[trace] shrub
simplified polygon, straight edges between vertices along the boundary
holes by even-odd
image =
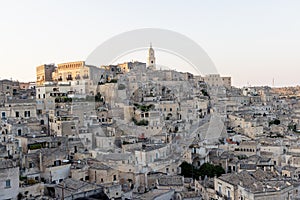
[[[209,96],[208,92],[204,89],[201,90],[201,91],[204,96]]]
[[[279,125],[280,124],[280,120],[279,119],[275,119],[269,122],[269,126],[274,125],[272,124],[276,125]]]
[[[117,83],[118,80],[116,79],[111,79],[109,83]]]
[[[31,144],[27,147],[31,150],[40,149],[42,148],[42,145],[40,144]]]
[[[143,119],[144,120],[138,121],[133,117],[132,120],[135,124],[135,125],[140,126],[148,126],[149,122],[148,121]]]
[[[28,179],[30,180],[27,180],[28,185],[32,185],[36,184],[36,180],[32,179]]]
[[[151,110],[155,107],[153,104],[147,105],[142,105],[135,103],[134,102],[134,106],[138,109],[144,112],[147,112]]]
[[[127,87],[123,84],[119,84],[118,86],[118,90],[123,90]]]

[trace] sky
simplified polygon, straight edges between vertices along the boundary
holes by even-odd
[[[34,81],[36,66],[48,63],[59,63],[72,61],[85,60],[92,51],[103,42],[110,38],[123,32],[141,28],[158,28],[171,30],[183,34],[199,44],[214,62],[219,73],[225,76],[232,76],[232,81],[234,86],[257,85],[273,85],[273,79],[275,86],[286,86],[299,85],[300,65],[300,1],[287,0],[254,0],[250,1],[232,0],[211,0],[207,1],[195,0],[185,1],[167,0],[163,1],[155,0],[148,1],[132,0],[113,0],[109,1],[93,0],[82,1],[78,0],[40,0],[12,1],[0,0],[0,79],[7,78],[22,81]],[[156,52],[157,63],[172,66],[185,65],[178,59],[173,59],[164,53]],[[118,61],[136,60],[146,61],[146,58],[133,54]]]

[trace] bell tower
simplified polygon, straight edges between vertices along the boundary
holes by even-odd
[[[150,47],[148,51],[148,58],[147,60],[148,68],[150,68],[154,70],[156,69],[155,57],[155,53],[153,48],[152,47],[152,43],[150,43]]]

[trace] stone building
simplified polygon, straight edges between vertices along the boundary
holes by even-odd
[[[243,172],[237,173],[225,174],[219,177],[214,179],[214,185],[216,193],[216,199],[227,199],[229,198],[233,200],[243,199],[246,200],[256,200],[279,199],[284,199],[291,200],[293,192],[293,186],[288,180],[279,179],[277,174],[273,172],[265,172],[260,169],[253,172],[241,171]]]
[[[117,65],[123,73],[127,73],[131,70],[137,68],[146,68],[146,64],[142,62],[136,61],[132,61],[134,62],[125,62]]]
[[[11,80],[3,79],[5,80],[0,80],[0,95],[6,96],[6,97],[10,96],[14,96],[14,95],[18,94],[19,89],[20,89],[19,83],[20,82]]]
[[[43,86],[46,82],[50,82],[54,79],[52,79],[52,74],[54,71],[56,67],[54,64],[44,64],[37,67],[36,68],[36,86]]]
[[[35,118],[37,117],[36,108],[36,104],[34,99],[12,99],[14,100],[9,100],[5,103],[5,107],[1,107],[0,109],[2,118],[20,118],[18,119],[25,118],[23,119]]]
[[[91,80],[93,84],[97,84],[99,82],[101,75],[104,71],[94,66],[88,65],[86,65],[84,61],[78,61],[76,62],[71,62],[59,64],[58,63],[57,67],[52,74],[52,80],[56,82],[65,82],[67,83],[75,81],[76,82],[86,82],[86,80]]]
[[[97,185],[82,181],[69,178],[54,187],[54,191],[51,195],[53,198],[58,199],[70,200],[82,198],[87,198],[91,196],[96,196],[100,199],[106,199],[108,198],[104,195],[103,188],[103,187]]]
[[[261,146],[258,142],[254,141],[242,141],[235,149],[234,153],[237,155],[244,155],[249,156],[256,155],[260,155],[261,147]]]
[[[222,86],[230,88],[231,86],[231,77],[222,77],[218,74],[210,74],[208,75],[203,77],[203,81],[210,87],[217,87]]]
[[[161,159],[167,158],[169,151],[168,145],[162,144],[157,144],[153,145],[149,145],[147,147],[146,145],[141,149],[135,150],[135,156],[138,164],[144,166],[148,164],[150,164]]]
[[[19,190],[19,168],[13,161],[9,160],[1,160],[0,163],[0,199],[17,199],[17,197]]]
[[[107,183],[111,183],[115,182],[115,183],[119,182],[119,172],[116,170],[108,166],[98,162],[99,163],[94,163],[89,169],[89,181],[92,183],[102,184]]]

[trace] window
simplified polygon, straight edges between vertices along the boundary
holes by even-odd
[[[6,186],[4,187],[9,188],[11,187],[11,183],[10,180],[6,180]]]
[[[30,117],[30,111],[24,111],[24,117]]]
[[[33,168],[34,166],[34,165],[31,161],[29,164],[29,168]]]
[[[72,76],[71,72],[68,72],[67,79],[68,80],[72,80]]]
[[[116,175],[113,175],[113,181],[116,181],[117,180]]]
[[[4,118],[6,117],[6,113],[4,112],[2,112],[2,116],[1,114],[2,118]]]
[[[17,117],[19,117],[19,112],[17,110],[15,113],[16,118]]]

